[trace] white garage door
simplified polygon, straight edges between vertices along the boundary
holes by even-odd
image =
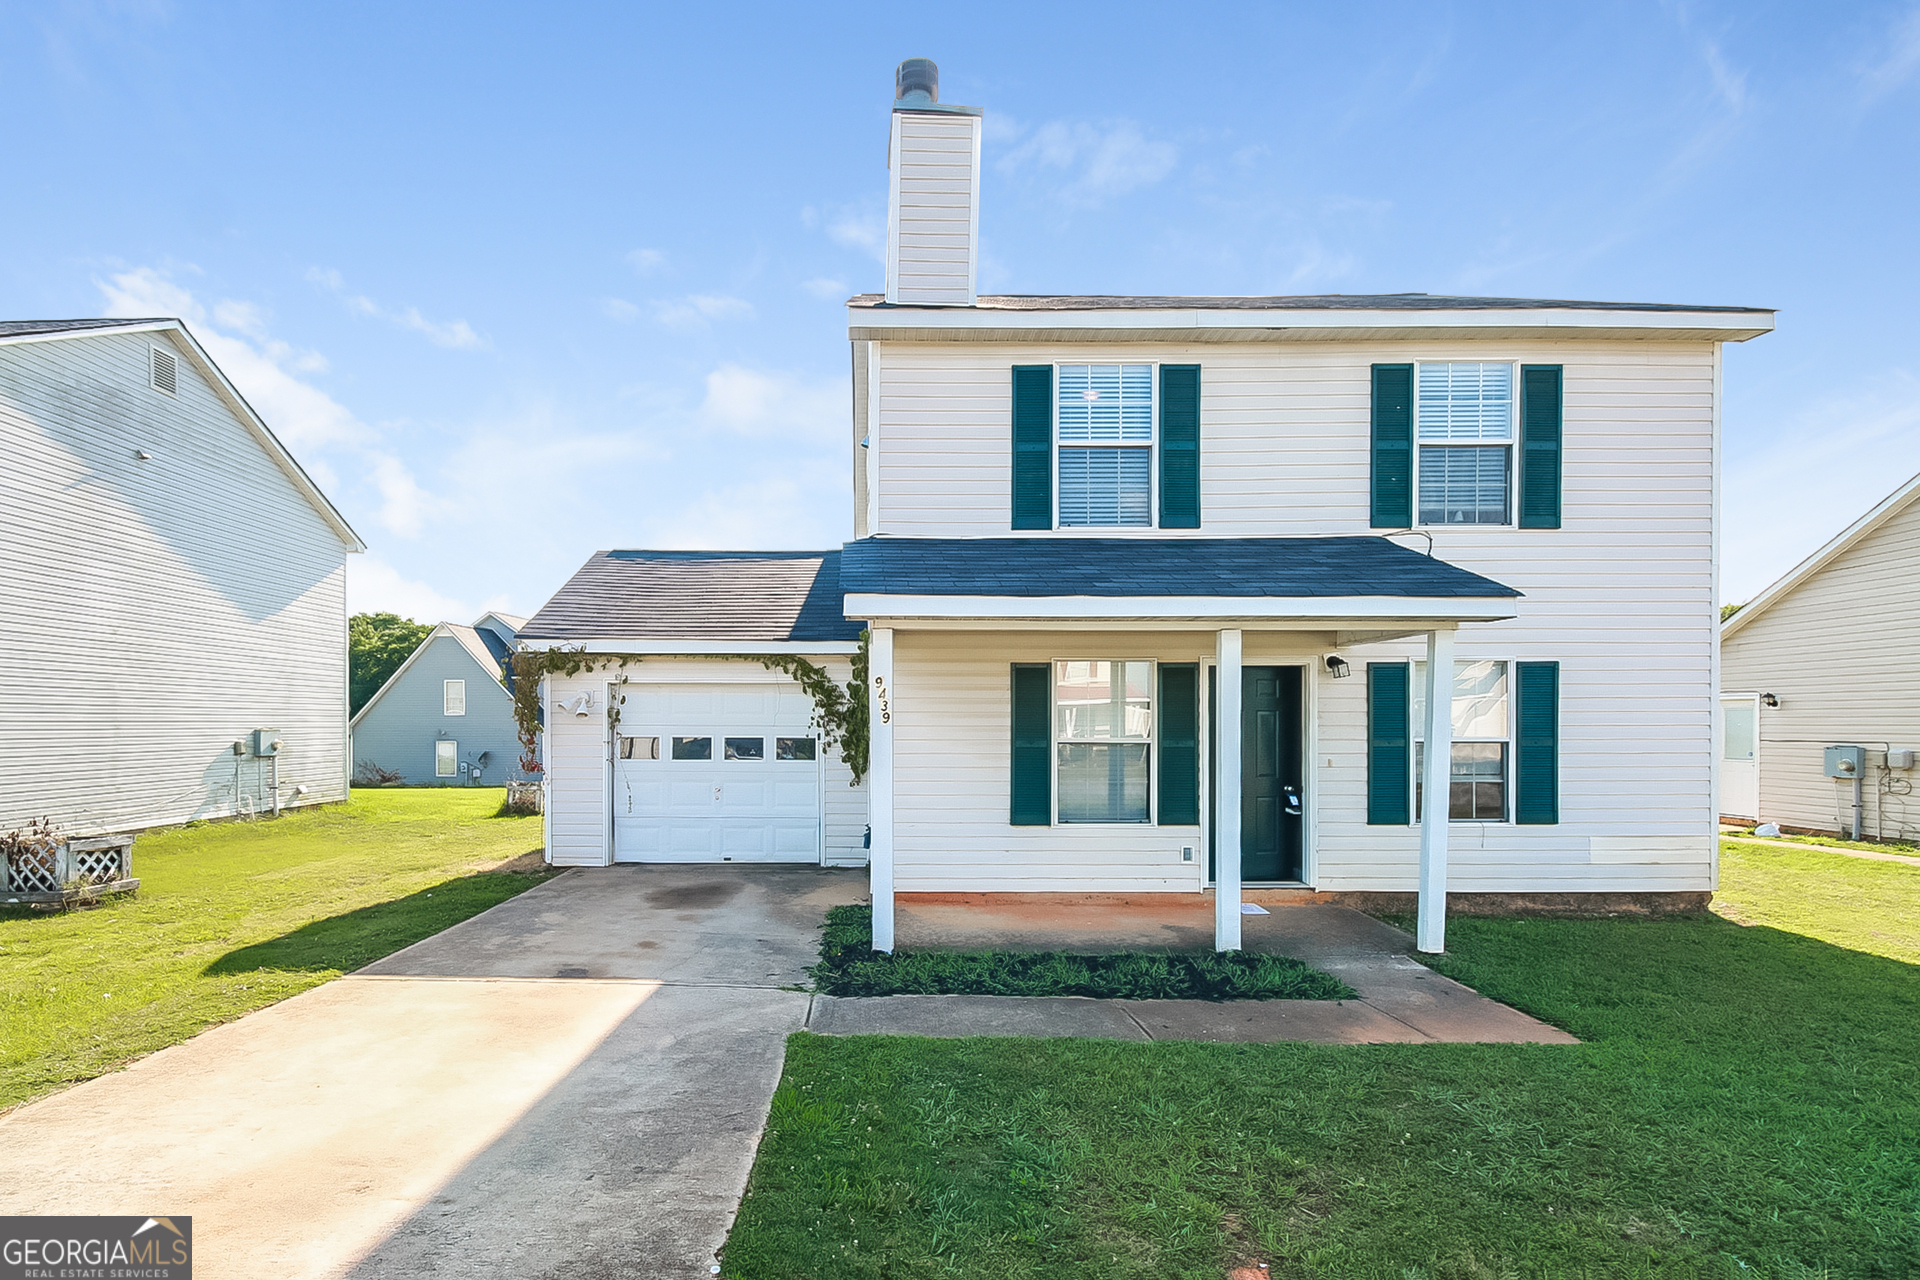
[[[790,685],[632,685],[626,686],[619,725],[614,773],[615,860],[621,862],[819,862],[821,847],[821,776],[817,735],[810,725],[812,698]]]

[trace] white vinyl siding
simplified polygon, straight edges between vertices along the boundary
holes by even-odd
[[[976,245],[977,186],[980,116],[900,112],[893,115],[891,252],[896,263],[892,285],[901,304],[970,305],[974,299],[974,253]]]
[[[442,695],[443,715],[450,717],[463,717],[466,713],[466,683],[464,679],[450,679],[443,681]]]
[[[1920,749],[1920,695],[1916,695],[1914,675],[1920,663],[1920,501],[1889,519],[1723,641],[1721,686],[1729,695],[1773,693],[1781,705],[1758,710],[1759,819],[1834,833],[1851,824],[1852,785],[1825,777],[1823,747],[1851,743],[1866,747],[1865,833],[1909,840],[1920,836],[1920,770],[1885,770],[1884,747]]]
[[[1506,525],[1433,526],[1433,555],[1524,591],[1515,620],[1460,630],[1457,656],[1561,662],[1560,822],[1552,827],[1470,823],[1453,834],[1452,885],[1462,892],[1700,890],[1712,887],[1715,601],[1712,563],[1715,351],[1708,341],[1503,340],[1488,343],[1503,361],[1564,365],[1563,525],[1550,540]],[[916,670],[928,681],[925,730],[904,710],[898,722],[902,890],[1061,889],[1084,891],[1193,887],[1158,859],[1179,841],[1107,828],[1010,829],[1006,822],[1006,663],[1102,652],[1186,662],[1213,654],[1212,633],[1121,646],[1113,636],[1010,637],[999,654],[979,635],[899,633],[895,707],[914,707]],[[1459,360],[1461,342],[1151,343],[1152,363],[1203,363],[1201,501],[1207,537],[1367,535],[1370,364]],[[881,452],[878,532],[895,536],[1004,537],[1010,489],[1011,365],[1112,361],[1112,348],[1093,343],[888,343],[878,367]],[[1317,815],[1317,848],[1308,865],[1320,890],[1412,890],[1418,865],[1418,832],[1365,826],[1365,680],[1325,680],[1320,660],[1335,651],[1353,663],[1420,658],[1418,641],[1340,645],[1332,634],[1247,633],[1247,660],[1288,653],[1309,664],[1320,702],[1308,811]],[[1146,530],[1101,530],[1107,536],[1167,536]],[[1082,845],[1098,830],[1106,845]]]
[[[135,332],[0,345],[0,543],[7,551],[0,592],[11,656],[0,679],[9,725],[32,729],[0,733],[0,832],[44,815],[75,835],[113,832],[271,808],[274,763],[230,749],[260,726],[278,729],[286,745],[276,760],[283,805],[342,800],[347,775],[345,545],[182,353],[172,397],[153,392],[153,334]]]

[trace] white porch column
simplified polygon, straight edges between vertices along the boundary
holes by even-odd
[[[870,817],[870,889],[872,904],[872,939],[874,950],[892,953],[894,946],[894,855],[893,728],[891,710],[893,679],[894,633],[891,628],[871,627],[869,656],[870,754],[868,774]]]
[[[1453,630],[1437,629],[1428,634],[1425,693],[1426,720],[1422,730],[1425,743],[1416,944],[1420,952],[1439,953],[1445,950],[1445,930],[1450,802],[1451,711],[1453,676]]]
[[[1217,632],[1218,721],[1213,730],[1218,745],[1214,831],[1216,886],[1216,951],[1237,951],[1241,946],[1242,692],[1243,631],[1232,629]]]

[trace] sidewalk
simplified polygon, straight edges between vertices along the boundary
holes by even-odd
[[[1125,1000],[975,996],[815,997],[805,1026],[827,1035],[906,1034],[940,1037],[1033,1036],[1266,1043],[1288,1041],[1331,1044],[1406,1043],[1578,1043],[1577,1038],[1427,969],[1408,956],[1413,940],[1402,931],[1348,908],[1319,904],[1273,907],[1269,915],[1245,917],[1243,939],[1248,950],[1292,956],[1344,980],[1360,997],[1345,1001],[1275,1001]],[[1082,952],[1098,949],[1108,934],[1137,944],[1142,925],[1108,903],[1082,910],[1056,909],[1043,927],[1022,907],[997,916],[990,908],[919,905],[901,908],[900,933],[929,945],[1031,950],[1047,945]],[[1170,938],[1196,932],[1201,922],[1173,921],[1160,926]]]

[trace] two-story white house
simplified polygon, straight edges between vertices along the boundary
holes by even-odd
[[[866,787],[877,947],[891,948],[893,903],[914,894],[1067,895],[1214,893],[1217,944],[1236,947],[1247,887],[1419,903],[1422,947],[1440,949],[1444,902],[1643,910],[1702,904],[1716,885],[1715,725],[1720,346],[1770,331],[1773,313],[1752,308],[1395,295],[1287,297],[984,296],[977,294],[981,114],[940,103],[930,63],[903,63],[892,121],[886,291],[850,300],[856,537],[836,557],[844,616],[870,627],[871,759]],[[599,827],[576,844],[549,845],[556,860],[608,860],[615,845]],[[1431,821],[1426,796],[1445,795],[1448,821]],[[553,756],[552,782],[572,786],[569,761]]]

